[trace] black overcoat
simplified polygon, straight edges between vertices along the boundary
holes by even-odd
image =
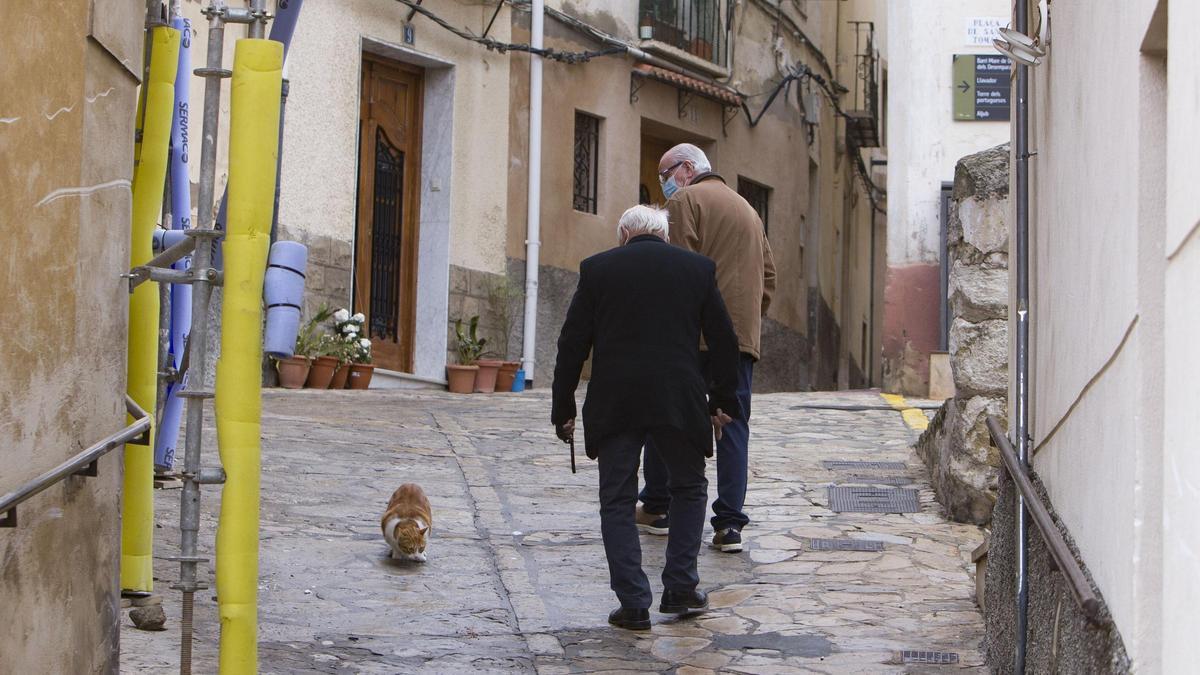
[[[667,426],[683,432],[701,453],[712,457],[713,437],[710,416],[718,407],[733,418],[745,418],[736,397],[738,354],[737,338],[716,283],[715,264],[706,257],[672,246],[659,238],[647,235],[633,238],[625,245],[591,257],[581,262],[579,282],[559,338],[553,386],[552,424],[560,424],[576,417],[575,392],[585,360],[592,353],[591,377],[582,414],[587,456],[595,460],[600,441],[614,433],[634,429]],[[711,382],[707,382],[701,368],[700,347],[702,335],[709,351]]]

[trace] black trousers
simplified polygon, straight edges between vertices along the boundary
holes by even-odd
[[[703,450],[690,444],[682,434],[672,428],[652,428],[619,433],[602,440],[598,452],[601,528],[610,574],[610,585],[623,607],[649,608],[652,602],[652,590],[641,565],[641,548],[635,518],[635,509],[638,498],[638,472],[642,447],[648,438],[652,439],[668,471],[668,486],[670,493],[670,528],[662,577],[664,589],[692,591],[698,584],[697,557],[700,549],[707,504],[707,483]]]

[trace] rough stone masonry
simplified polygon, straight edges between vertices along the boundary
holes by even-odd
[[[955,520],[980,524],[989,523],[995,501],[1000,458],[991,444],[985,423],[988,415],[1007,416],[1008,359],[1008,232],[1006,219],[1009,179],[1009,144],[1005,144],[961,159],[956,167],[948,230],[950,330],[949,349],[956,395],[946,402],[916,446],[927,466],[939,500]]]

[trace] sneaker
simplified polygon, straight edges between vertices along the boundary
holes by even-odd
[[[649,513],[639,504],[636,508],[636,521],[638,530],[649,534],[658,535],[667,535],[669,532],[669,524],[668,515],[660,515]]]
[[[706,611],[709,606],[707,595],[703,592],[694,589],[685,591],[666,589],[662,594],[659,612],[666,614],[677,614],[698,613]]]
[[[727,528],[717,531],[714,535],[712,542],[712,547],[723,552],[737,553],[743,551],[742,540],[740,531],[734,528]]]

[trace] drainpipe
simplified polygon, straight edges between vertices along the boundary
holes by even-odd
[[[1015,358],[1016,374],[1014,443],[1022,470],[1028,471],[1029,447],[1029,368],[1028,359],[1030,310],[1029,306],[1028,233],[1029,184],[1028,119],[1028,86],[1029,68],[1014,60],[1017,69],[1016,90],[1016,186],[1016,234],[1015,239],[1017,316]],[[1028,618],[1028,519],[1023,496],[1017,491],[1017,599],[1015,673],[1022,675],[1025,671]],[[1019,33],[1028,34],[1028,2],[1020,0],[1016,3],[1015,28]]]
[[[540,232],[541,133],[542,129],[542,58],[534,52],[530,54],[530,113],[529,122],[526,265],[525,311],[523,329],[523,348],[522,365],[527,382],[532,386],[536,359],[536,333]],[[533,0],[531,19],[531,46],[535,49],[543,48],[544,0]]]

